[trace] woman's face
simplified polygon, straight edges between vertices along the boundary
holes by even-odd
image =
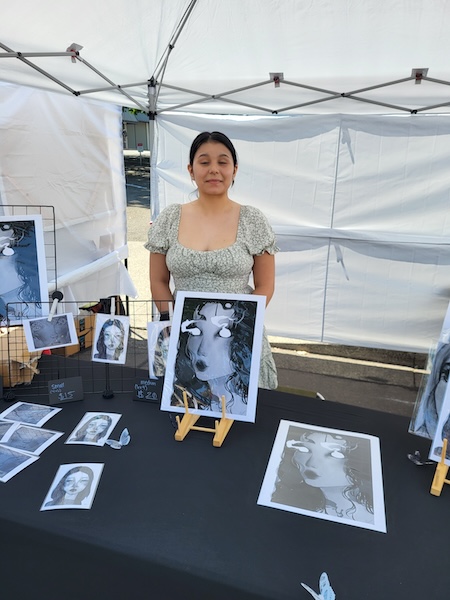
[[[345,463],[346,459],[344,456],[345,440],[337,440],[332,436],[328,434],[315,432],[309,435],[307,440],[296,443],[296,449],[292,460],[299,470],[305,482],[311,486],[320,488],[331,487],[343,487],[348,485],[349,481],[345,473]]]
[[[234,311],[233,307],[225,308],[219,303],[206,303],[193,321],[185,321],[182,325],[182,331],[188,332],[187,351],[197,378],[202,381],[208,381],[229,375],[234,371],[233,366],[230,360],[230,346],[232,333],[230,329],[233,321]]]
[[[86,488],[89,483],[89,475],[83,472],[79,471],[74,473],[69,474],[66,478],[63,485],[63,489],[66,495],[71,496],[76,496]]]
[[[200,146],[194,157],[193,164],[188,167],[190,173],[195,181],[200,192],[209,195],[219,195],[227,193],[232,184],[237,168],[234,164],[232,156],[226,146],[218,142],[206,142]]]
[[[86,434],[89,436],[95,436],[100,434],[108,428],[109,424],[107,419],[101,418],[90,421],[86,428]]]
[[[121,345],[123,337],[120,329],[115,325],[111,325],[106,327],[104,331],[104,342],[106,347],[109,352],[113,352]]]

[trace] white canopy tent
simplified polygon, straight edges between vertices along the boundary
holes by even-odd
[[[238,201],[258,206],[267,214],[277,234],[281,250],[277,259],[277,291],[265,319],[271,335],[425,352],[439,334],[449,298],[449,240],[450,68],[448,64],[450,9],[447,2],[347,0],[300,2],[293,0],[151,0],[79,1],[73,9],[52,0],[38,4],[25,0],[17,6],[2,6],[3,31],[0,37],[0,81],[46,90],[61,98],[72,95],[71,102],[92,106],[92,98],[99,99],[107,113],[109,103],[148,110],[152,120],[152,201],[155,212],[172,202],[188,201],[191,189],[185,168],[189,144],[197,131],[221,129],[236,141],[241,167],[233,195]]]

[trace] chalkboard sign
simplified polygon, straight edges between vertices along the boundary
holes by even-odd
[[[156,379],[141,379],[135,382],[134,387],[134,395],[133,399],[135,400],[147,402],[160,403],[161,399],[164,378],[158,378]]]
[[[49,404],[52,405],[82,400],[84,396],[81,376],[67,378],[49,381],[48,385],[49,395]]]

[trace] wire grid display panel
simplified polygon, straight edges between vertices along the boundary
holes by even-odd
[[[3,379],[3,397],[8,401],[29,398],[32,391],[35,402],[47,402],[49,395],[49,382],[81,375],[84,394],[116,395],[116,393],[125,394],[134,399],[137,383],[149,377],[147,334],[147,323],[160,317],[154,302],[150,300],[143,301],[129,301],[125,304],[119,302],[122,308],[127,308],[128,314],[116,312],[116,314],[129,319],[129,331],[125,364],[100,363],[91,360],[95,349],[95,323],[98,314],[104,315],[109,313],[96,312],[100,304],[96,301],[70,302],[59,301],[57,315],[73,312],[79,345],[29,353],[22,326],[2,329],[7,341],[0,348],[0,364],[6,365],[6,373]],[[28,377],[17,380],[14,376],[16,357],[20,360],[20,371]],[[32,372],[27,372],[32,365]]]

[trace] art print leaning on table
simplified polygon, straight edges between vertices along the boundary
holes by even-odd
[[[327,520],[369,529],[386,533],[386,524],[380,450],[379,439],[373,436],[281,420],[272,450],[258,500],[258,504]]]
[[[254,422],[255,416],[266,297],[256,295],[218,294],[179,291],[176,296],[161,406],[163,410],[184,412],[183,392],[185,391],[190,413],[220,418],[222,414],[222,397],[225,398],[226,417],[237,420]]]
[[[48,314],[48,289],[43,227],[41,215],[23,215],[19,216],[0,216],[0,320],[8,318],[10,324],[17,324],[30,317],[37,317]]]

